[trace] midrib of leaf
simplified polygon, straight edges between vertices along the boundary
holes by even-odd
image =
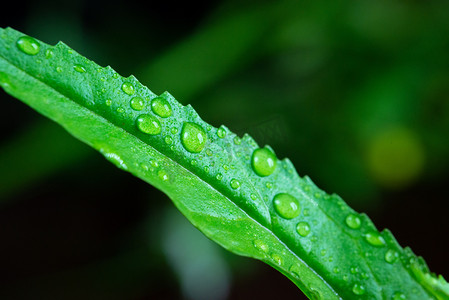
[[[352,231],[344,226],[342,220],[348,213],[355,213],[336,195],[328,196],[316,187],[308,178],[299,179],[289,160],[278,161],[280,170],[272,179],[276,189],[281,192],[288,191],[301,198],[301,205],[306,205],[315,218],[303,219],[324,222],[316,224],[315,233],[320,240],[312,247],[295,236],[294,224],[277,216],[270,203],[271,197],[259,201],[257,206],[219,182],[212,183],[211,177],[190,164],[196,156],[181,150],[179,141],[174,142],[175,150],[171,149],[160,140],[148,137],[138,132],[133,122],[137,114],[129,108],[129,97],[120,93],[120,83],[130,81],[136,88],[136,95],[154,97],[153,93],[140,85],[134,77],[123,79],[110,68],[101,68],[77,54],[63,44],[51,47],[41,43],[42,51],[52,48],[55,52],[56,64],[71,68],[74,64],[83,63],[87,70],[88,79],[75,73],[55,75],[54,67],[41,70],[46,76],[39,71],[35,59],[46,59],[25,56],[15,48],[15,42],[22,34],[8,29],[0,31],[5,48],[0,50],[4,59],[9,54],[9,70],[0,69],[0,80],[5,89],[37,110],[61,124],[74,135],[102,152],[110,160],[167,193],[181,211],[188,217],[190,221],[212,239],[233,252],[263,260],[279,270],[288,277],[310,297],[321,297],[325,299],[353,297],[354,284],[362,285],[367,289],[357,298],[380,299],[394,294],[400,286],[410,299],[427,299],[430,295],[410,272],[410,265],[427,274],[428,270],[423,261],[416,258],[409,250],[403,251],[388,231],[381,232],[387,247],[375,248],[366,245],[361,237],[367,232],[378,232],[367,216],[360,216],[363,226],[360,230]],[[219,164],[235,162],[242,184],[264,197],[274,192],[263,188],[246,163],[247,157],[238,159],[235,151],[242,150],[244,156],[252,153],[258,146],[248,135],[244,137],[239,147],[232,145],[231,140],[236,136],[227,130],[227,138],[222,140],[211,136],[217,130],[211,127],[208,136],[211,149],[224,151],[211,161]],[[105,96],[96,98],[95,93],[100,90],[100,76],[107,78],[108,96],[118,92],[113,98],[119,104],[125,104],[125,117],[104,107]],[[183,107],[168,94],[164,95],[173,107],[174,115],[183,120],[207,126],[190,106]],[[387,265],[377,270],[372,265],[382,260],[384,252],[388,248],[396,250],[401,256],[396,264]],[[162,180],[155,172],[146,172],[142,167],[142,163],[150,164],[150,158],[159,161],[169,180]],[[359,273],[366,271],[376,280],[361,280],[355,274],[351,279],[341,280],[355,261]],[[330,254],[319,256],[319,250],[323,249],[338,254],[338,263],[331,264]],[[270,250],[264,251],[254,246],[254,241],[262,241]],[[373,253],[377,260],[372,261],[362,255],[364,250]],[[392,272],[397,284],[385,285],[390,279],[385,272]],[[341,267],[341,274],[332,271],[333,264]],[[340,246],[344,249],[336,252],[331,248]],[[82,89],[87,83],[91,93]],[[342,234],[351,238],[345,240],[340,238]],[[17,71],[19,67],[27,76]],[[180,124],[179,119],[172,124]],[[75,104],[70,98],[77,99]],[[26,88],[27,79],[30,85]],[[358,254],[354,257],[353,250]],[[7,47],[13,48],[8,52]]]

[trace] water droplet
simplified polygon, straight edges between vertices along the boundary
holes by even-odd
[[[140,111],[144,109],[145,105],[144,99],[140,97],[135,97],[131,99],[130,104],[130,105],[133,110]]]
[[[273,185],[271,182],[267,182],[266,185],[267,188],[270,189],[274,186]]]
[[[395,250],[389,249],[385,254],[384,259],[385,257],[385,261],[391,264],[392,264],[397,260],[399,256],[397,252]]]
[[[266,244],[261,240],[257,239],[256,241],[255,239],[253,243],[255,247],[265,253],[267,253],[269,250],[269,248],[267,244]]]
[[[178,133],[178,128],[176,127],[172,127],[170,131],[173,135],[174,134]]]
[[[370,277],[368,273],[364,272],[361,274],[361,275],[363,279],[368,279]]]
[[[211,125],[207,125],[206,129],[207,131],[211,131],[212,127]]]
[[[216,176],[217,181],[218,180],[222,180],[223,179],[223,175],[220,173],[219,172]]]
[[[189,122],[185,122],[182,129],[181,136],[181,141],[183,145],[186,150],[192,153],[197,153],[201,152],[204,148],[207,140],[206,134],[203,128],[199,125],[195,123]]]
[[[19,50],[26,54],[31,55],[35,55],[39,53],[40,49],[40,45],[34,38],[27,36],[23,36],[17,40],[16,44]]]
[[[275,254],[275,253],[271,255],[272,260],[278,265],[282,265],[283,261],[281,256],[277,254]]]
[[[147,114],[142,114],[138,118],[137,117],[136,124],[139,130],[147,134],[154,135],[158,135],[161,131],[161,125],[157,118],[151,115]]]
[[[119,78],[119,74],[117,73],[115,73],[111,76],[115,79],[118,79]]]
[[[126,83],[123,83],[121,87],[122,91],[129,95],[133,95],[135,92],[134,86],[130,83],[128,82],[124,82]]]
[[[252,167],[255,173],[260,176],[263,177],[271,175],[274,171],[276,167],[276,162],[277,160],[275,155],[272,151],[267,148],[259,148],[254,151],[252,155],[251,161]]]
[[[363,295],[365,292],[365,288],[364,286],[357,283],[355,285],[354,283],[352,290],[354,294],[359,295]]]
[[[112,104],[112,100],[111,99],[107,99],[105,102],[106,107],[107,106],[111,106]]]
[[[86,71],[86,70],[82,65],[78,64],[76,65],[73,66],[73,67],[75,71],[81,73],[85,73]]]
[[[53,57],[54,53],[53,50],[49,49],[47,49],[45,53],[45,57],[48,59],[51,59],[49,58]]]
[[[166,136],[165,139],[164,138],[166,144],[169,145],[173,143],[173,140],[171,136]]]
[[[404,294],[400,292],[395,292],[392,298],[392,300],[401,300],[406,299],[406,298],[405,294]]]
[[[119,168],[126,171],[128,168],[127,166],[119,155],[115,153],[109,153],[102,150],[99,150],[102,152],[106,159],[107,159]]]
[[[340,273],[340,269],[338,267],[334,267],[333,270],[334,273],[336,274]]]
[[[304,216],[309,216],[310,214],[310,212],[308,208],[305,208],[303,212]]]
[[[63,72],[62,71],[62,69],[59,65],[57,68],[56,66],[56,71],[59,73]]]
[[[297,231],[300,236],[305,237],[310,234],[311,229],[309,224],[306,222],[299,222],[296,227]]]
[[[234,189],[238,189],[240,186],[240,182],[236,179],[232,179],[230,182],[231,187]]]
[[[321,252],[321,256],[325,256],[327,252],[324,248],[323,250],[321,250],[320,254]]]
[[[165,98],[161,97],[157,97],[152,100],[151,104],[151,108],[154,113],[161,117],[166,118],[172,115],[172,111],[171,107],[169,103]]]
[[[229,166],[225,164],[222,166],[224,170],[228,171],[229,170]]]
[[[119,113],[124,113],[125,111],[125,109],[121,107],[119,107],[119,109],[118,107],[116,111]]]
[[[159,165],[157,161],[155,160],[150,160],[150,165],[154,168],[160,167],[159,166]]]
[[[217,135],[219,138],[223,138],[225,137],[227,133],[226,134],[226,129],[224,127],[220,127],[217,131]]]
[[[276,211],[280,216],[286,219],[292,219],[296,217],[300,214],[300,208],[298,200],[294,197],[289,194],[285,193],[280,193],[275,196],[273,200],[273,204]]]
[[[209,168],[210,167],[206,166],[205,165],[204,170],[207,174],[209,172]]]
[[[158,177],[163,181],[168,181],[169,179],[169,177],[165,170],[159,170],[158,173]]]
[[[257,199],[257,195],[253,193],[251,193],[250,196],[252,200],[256,200]]]
[[[361,224],[361,219],[356,215],[351,213],[351,214],[348,215],[345,220],[347,226],[352,229],[356,229],[360,228]]]
[[[194,159],[191,161],[191,165],[195,166],[196,164],[197,166],[198,161]]]
[[[235,145],[240,145],[241,143],[241,139],[240,138],[236,136],[233,140]]]
[[[366,233],[365,237],[366,241],[370,244],[377,247],[381,247],[385,245],[385,241],[383,237],[377,232],[373,232]]]
[[[358,267],[351,267],[350,270],[351,274],[355,274],[359,272],[359,271]]]
[[[208,156],[212,156],[213,154],[213,153],[210,149],[206,149],[206,153]]]

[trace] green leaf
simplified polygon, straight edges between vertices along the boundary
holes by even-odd
[[[414,255],[409,248],[402,249],[388,230],[379,232],[366,215],[355,213],[338,195],[329,195],[318,189],[308,177],[300,178],[288,159],[278,160],[269,145],[261,148],[248,134],[240,138],[223,126],[217,129],[203,121],[191,106],[182,106],[167,92],[157,96],[133,77],[123,78],[110,67],[103,68],[83,57],[62,43],[51,46],[9,28],[0,30],[0,82],[5,91],[21,100],[41,113],[60,124],[73,135],[99,151],[119,168],[128,171],[166,193],[182,213],[208,237],[234,253],[259,259],[274,267],[294,282],[311,299],[449,299],[448,286],[445,280],[430,273],[423,259]]]

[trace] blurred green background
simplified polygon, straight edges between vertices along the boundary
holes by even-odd
[[[432,271],[449,277],[448,211],[449,161],[449,1],[292,1],[243,1],[147,2],[144,8],[138,1],[77,1],[67,2],[37,1],[16,1],[0,11],[0,27],[9,26],[52,44],[60,40],[102,66],[110,65],[123,76],[134,74],[155,93],[170,92],[183,104],[191,103],[204,119],[215,126],[223,124],[240,135],[248,131],[261,145],[270,144],[280,158],[289,157],[301,176],[308,174],[321,189],[339,194],[356,210],[367,212],[380,230],[388,226],[402,246],[410,246],[416,254],[424,257]],[[262,263],[230,254],[206,239],[178,213],[165,195],[112,165],[95,152],[17,100],[0,92],[0,299],[274,299],[280,296],[302,298],[300,291],[287,279]]]

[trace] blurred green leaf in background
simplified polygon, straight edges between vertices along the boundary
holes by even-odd
[[[157,94],[167,90],[184,104],[191,103],[202,117],[216,126],[224,124],[240,135],[248,131],[260,144],[271,144],[280,158],[289,157],[301,175],[309,175],[324,191],[337,193],[357,210],[367,212],[378,227],[391,229],[402,246],[411,246],[415,253],[424,256],[432,271],[448,276],[449,260],[447,253],[449,160],[449,1],[295,1],[291,0],[259,1],[148,2],[145,8],[136,1],[72,1],[64,3],[48,1],[18,1],[0,12],[0,27],[10,26],[53,44],[60,40],[102,65],[109,63],[122,75],[133,74]],[[0,231],[1,299],[271,299],[277,295],[301,298],[301,294],[292,283],[261,263],[229,254],[202,236],[176,212],[166,196],[128,174],[120,171],[55,125],[4,93],[0,93]]]

